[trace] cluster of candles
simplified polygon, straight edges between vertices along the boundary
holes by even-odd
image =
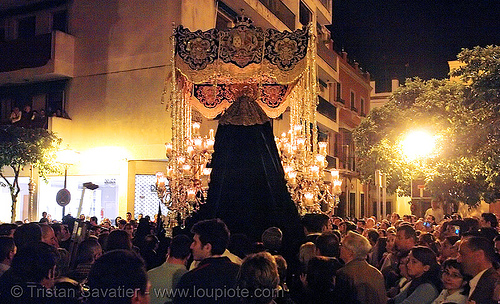
[[[295,203],[302,212],[321,212],[321,204],[326,203],[330,204],[336,196],[340,195],[341,191],[342,180],[340,179],[338,170],[331,171],[332,180],[331,184],[325,184],[325,169],[327,165],[326,157],[327,153],[327,142],[318,142],[318,146],[317,153],[310,150],[313,150],[306,145],[307,141],[304,137],[300,136],[302,130],[302,126],[295,126],[287,133],[283,133],[280,138],[275,138],[278,150],[279,150],[289,190]]]
[[[210,162],[214,147],[214,141],[215,131],[210,128],[208,137],[202,137],[200,134],[200,124],[196,122],[192,124],[191,136],[185,142],[185,146],[180,148],[179,151],[174,150],[174,145],[170,142],[165,144],[167,160],[167,164],[166,173],[159,172],[155,175],[157,180],[156,185],[158,195],[165,203],[173,216],[179,214],[184,218],[198,209],[199,205],[203,203],[201,197],[205,195],[208,189],[209,177],[211,173],[211,169],[208,165]]]

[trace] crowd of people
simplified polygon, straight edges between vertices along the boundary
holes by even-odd
[[[190,230],[167,237],[160,220],[140,216],[135,220],[130,211],[125,218],[105,219],[99,223],[96,217],[75,219],[70,216],[65,217],[62,222],[50,221],[45,213],[39,223],[0,224],[0,298],[3,303],[259,303],[267,304],[360,303],[416,303],[498,303],[500,296],[500,267],[499,260],[500,240],[497,216],[492,213],[483,213],[480,218],[461,218],[458,214],[444,215],[433,205],[424,218],[394,213],[381,220],[371,217],[359,219],[332,217],[322,214],[305,214],[301,220],[305,235],[296,236],[291,253],[283,242],[283,232],[277,227],[270,227],[263,232],[260,240],[250,240],[243,234],[231,234],[224,222],[218,218],[196,222]]]
[[[19,107],[14,107],[12,110],[7,123],[10,124],[21,127],[30,128],[47,128],[48,124],[48,117],[61,117],[68,118],[66,113],[59,109],[47,113],[45,109],[33,110],[30,105],[24,105],[22,112]]]

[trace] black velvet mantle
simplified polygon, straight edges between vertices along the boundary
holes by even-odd
[[[298,212],[287,189],[283,171],[270,122],[248,126],[232,125],[219,125],[215,139],[214,151],[211,164],[212,170],[206,204],[200,210],[201,218],[220,218],[225,222],[232,233],[244,233],[253,241],[259,241],[263,231],[269,227],[274,226],[279,227],[284,233],[283,245],[290,248],[292,240],[299,240],[303,235]]]

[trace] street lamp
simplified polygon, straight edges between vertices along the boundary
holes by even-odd
[[[64,188],[58,191],[56,197],[56,201],[59,205],[63,207],[62,214],[63,219],[65,215],[65,206],[68,205],[71,199],[71,195],[67,189],[67,175],[68,167],[76,163],[77,158],[79,153],[73,150],[67,148],[57,152],[56,161],[60,164],[64,166]]]
[[[414,163],[419,169],[420,172],[423,167],[423,160],[429,156],[435,151],[436,147],[436,137],[422,130],[414,131],[407,134],[405,139],[402,142],[402,150],[407,159],[410,163]],[[413,175],[411,175],[410,184],[410,196],[413,201]]]
[[[435,137],[424,131],[413,131],[406,136],[402,143],[403,151],[407,158],[411,161],[420,160],[425,157],[429,155],[434,151],[436,143],[435,141]]]

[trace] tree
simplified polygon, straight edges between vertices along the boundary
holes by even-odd
[[[55,134],[48,130],[37,128],[27,128],[12,126],[7,126],[0,129],[0,175],[9,187],[12,201],[12,212],[11,219],[13,223],[16,217],[17,197],[20,191],[18,179],[21,171],[28,165],[32,165],[37,168],[40,176],[45,179],[47,174],[58,172],[58,168],[54,162],[56,152],[61,141]],[[4,169],[9,166],[14,174],[14,178],[11,183],[4,174]]]
[[[457,57],[464,65],[452,74],[461,77],[462,83],[452,82],[448,80],[432,80],[408,79],[404,86],[393,94],[388,104],[378,109],[374,109],[366,119],[356,128],[354,135],[358,165],[363,181],[373,182],[375,169],[379,169],[387,173],[388,191],[397,191],[401,194],[409,194],[410,179],[420,176],[426,176],[426,186],[434,196],[442,196],[450,200],[462,201],[472,205],[478,204],[481,199],[490,203],[499,197],[500,185],[500,48],[491,46],[484,48],[477,47],[472,50],[464,49]],[[435,136],[438,142],[434,153],[427,158],[412,162],[405,158],[401,149],[401,143],[408,131],[422,128]]]

